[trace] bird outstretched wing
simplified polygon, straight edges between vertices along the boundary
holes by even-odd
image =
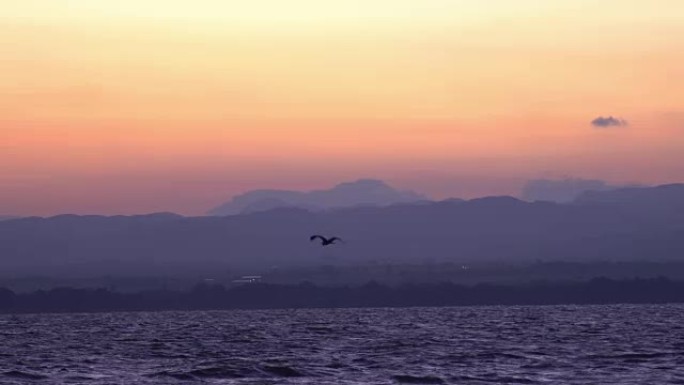
[[[321,239],[321,241],[325,241],[326,240],[323,236],[319,235],[313,235],[310,237],[310,241],[314,241],[316,239]]]
[[[333,237],[329,239],[329,242],[334,243],[336,241],[344,242],[341,238],[337,237]]]

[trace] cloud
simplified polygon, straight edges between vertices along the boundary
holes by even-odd
[[[615,118],[611,116],[606,117],[600,116],[591,121],[591,125],[597,128],[617,127],[626,126],[629,124],[626,120],[619,118]]]

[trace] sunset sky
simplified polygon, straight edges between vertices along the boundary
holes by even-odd
[[[312,189],[362,177],[377,178],[439,198],[516,193],[525,179],[571,177],[603,179],[613,183],[664,183],[684,181],[684,0],[249,0],[0,0],[0,215],[52,215],[60,213],[128,214],[164,211],[199,215],[235,194],[254,188]],[[598,127],[590,123],[599,116],[625,119],[627,125]]]

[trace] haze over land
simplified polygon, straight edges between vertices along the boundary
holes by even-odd
[[[183,217],[172,214],[158,214],[143,216],[82,216],[66,215],[49,218],[26,218],[0,221],[0,253],[3,259],[3,276],[47,275],[52,276],[176,276],[180,275],[219,276],[253,273],[265,274],[280,269],[385,264],[389,265],[451,263],[457,266],[483,263],[526,264],[542,261],[598,263],[615,261],[658,262],[682,262],[684,254],[684,184],[674,184],[655,187],[586,192],[570,203],[526,202],[510,197],[493,197],[470,200],[406,203],[382,207],[353,207],[317,212],[296,208],[283,208],[260,212],[222,217]],[[345,243],[324,248],[307,238],[314,233],[343,236]]]

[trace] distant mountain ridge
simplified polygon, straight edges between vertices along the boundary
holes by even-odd
[[[501,261],[612,261],[617,260],[684,261],[684,183],[663,186],[589,193],[572,203],[526,202],[510,197],[487,197],[467,201],[451,200],[378,206],[350,207],[324,211],[311,211],[293,207],[222,217],[185,217],[169,214],[138,216],[85,216],[65,215],[49,218],[25,218],[0,222],[0,260],[4,274],[199,274],[214,273],[231,269],[254,272],[274,267],[317,266],[323,264],[399,263]],[[316,233],[341,236],[346,242],[335,247],[323,248],[309,241],[309,236]]]
[[[623,212],[645,216],[649,216],[658,215],[664,217],[668,217],[677,216],[684,211],[684,184],[668,184],[652,187],[629,187],[606,191],[586,191],[575,199],[574,203],[588,206],[590,205],[617,208]]]
[[[628,204],[635,205],[647,203],[652,204],[660,204],[669,205],[675,203],[681,203],[684,196],[684,184],[680,183],[674,183],[672,184],[666,184],[653,187],[628,187],[599,191],[586,191],[579,195],[574,201],[581,204],[596,203],[602,203],[623,205]]]
[[[341,183],[329,189],[323,190],[301,191],[266,189],[249,191],[236,196],[229,201],[209,211],[208,215],[220,216],[241,214],[268,210],[276,208],[287,207],[301,208],[313,211],[328,209],[366,205],[380,206],[421,201],[427,199],[424,195],[411,191],[403,191],[395,189],[381,180],[369,179],[360,179],[355,181]]]
[[[602,180],[575,178],[566,178],[564,179],[535,179],[527,181],[524,185],[521,192],[521,199],[528,201],[547,201],[561,203],[568,203],[574,201],[584,193],[594,191],[608,191],[630,187],[641,187],[643,186],[621,185],[612,185]]]

